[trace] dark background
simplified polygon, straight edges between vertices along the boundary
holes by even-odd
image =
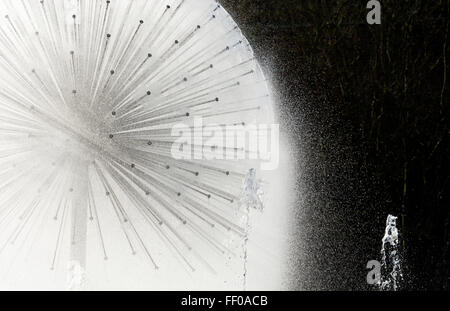
[[[401,247],[405,277],[402,289],[448,289],[449,273],[448,257],[449,235],[449,163],[450,141],[449,136],[448,55],[449,0],[433,1],[382,0],[382,25],[367,25],[366,0],[330,1],[312,0],[220,0],[222,4],[235,19],[249,41],[272,82],[281,106],[282,127],[291,135],[296,153],[299,174],[297,188],[299,207],[297,233],[294,237],[290,261],[295,272],[290,275],[292,287],[298,289],[370,289],[366,284],[366,263],[372,259],[378,259],[387,214],[397,215],[402,241]]]

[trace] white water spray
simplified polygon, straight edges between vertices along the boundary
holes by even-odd
[[[240,200],[240,206],[246,207],[250,209],[255,209],[259,211],[263,211],[264,207],[263,200],[264,193],[261,185],[261,181],[257,180],[256,173],[256,169],[250,169],[245,178],[243,186],[243,189]]]
[[[240,196],[239,203],[240,207],[246,210],[245,220],[245,236],[244,241],[242,246],[243,252],[243,260],[244,264],[243,269],[243,290],[245,291],[247,288],[247,282],[248,246],[249,237],[251,228],[250,223],[250,214],[251,210],[256,210],[260,212],[264,211],[263,196],[264,194],[261,185],[261,181],[257,179],[256,170],[252,168],[246,175],[245,179],[244,179],[242,192]]]
[[[384,236],[382,240],[382,246],[381,253],[382,257],[381,266],[382,270],[381,279],[379,285],[382,290],[391,290],[395,291],[399,289],[400,283],[402,281],[403,277],[401,261],[399,250],[399,232],[397,228],[397,222],[398,217],[393,216],[389,215],[386,222],[386,227]]]
[[[71,261],[68,265],[69,269],[68,267],[69,272],[67,280],[67,289],[70,291],[75,291],[82,290],[84,283],[85,285],[86,278],[86,274],[85,269],[81,266],[79,262],[75,261]]]

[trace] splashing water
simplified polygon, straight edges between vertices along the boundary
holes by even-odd
[[[391,290],[395,291],[399,289],[400,283],[403,279],[403,275],[401,267],[401,262],[399,250],[399,232],[397,228],[397,222],[398,217],[393,216],[389,215],[386,222],[386,227],[384,236],[382,240],[382,247],[381,251],[382,259],[381,263],[382,269],[382,277],[379,285],[382,290]]]
[[[242,247],[243,249],[243,259],[244,263],[243,270],[243,290],[245,291],[247,288],[247,273],[248,249],[247,247],[251,228],[250,223],[250,210],[256,210],[260,212],[264,211],[264,206],[263,199],[264,193],[261,185],[261,181],[257,179],[256,170],[251,168],[244,179],[242,192],[240,196],[239,206],[246,209],[245,221],[245,236]]]
[[[243,186],[243,190],[240,199],[240,205],[246,207],[250,209],[254,209],[259,211],[263,211],[264,207],[263,200],[264,193],[262,188],[261,183],[256,177],[256,169],[250,169],[246,176],[244,180]]]
[[[86,280],[86,273],[85,271],[79,262],[75,261],[70,261],[68,267],[69,265],[69,271],[67,281],[67,287],[69,291],[76,291],[81,290]]]

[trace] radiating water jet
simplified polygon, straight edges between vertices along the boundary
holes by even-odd
[[[89,266],[122,258],[125,252],[146,261],[154,271],[170,270],[177,264],[190,273],[203,270],[240,275],[242,267],[241,243],[246,237],[246,208],[239,204],[243,181],[251,168],[258,167],[258,160],[221,161],[177,160],[171,156],[171,128],[179,122],[191,124],[195,118],[202,117],[205,125],[270,124],[274,122],[273,105],[267,82],[249,44],[227,12],[213,0],[142,1],[24,0],[0,2],[0,11],[4,17],[0,22],[0,175],[0,252],[8,266],[16,266],[31,259],[41,267],[67,273],[67,262],[72,269],[89,272]]]

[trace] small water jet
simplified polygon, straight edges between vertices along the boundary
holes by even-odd
[[[382,241],[381,256],[382,254],[381,265],[381,279],[379,283],[380,290],[391,290],[396,291],[400,288],[403,277],[401,258],[399,250],[399,233],[396,222],[399,217],[388,215],[386,223],[385,233]]]

